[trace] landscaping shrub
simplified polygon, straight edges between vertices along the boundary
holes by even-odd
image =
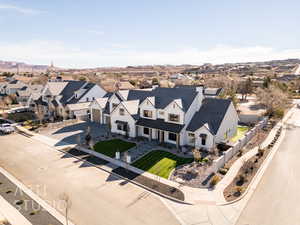
[[[228,169],[224,168],[220,168],[219,171],[220,174],[225,175],[228,171]]]
[[[239,149],[237,156],[240,157],[241,157],[243,153],[243,149],[241,149],[240,151]]]
[[[248,174],[248,173],[252,173],[255,167],[254,162],[250,160],[247,161],[243,164],[242,169],[243,173]]]
[[[210,182],[210,186],[213,187],[220,181],[220,177],[218,175],[214,175],[211,180]]]
[[[237,186],[242,186],[244,184],[245,180],[246,180],[244,175],[239,175],[239,176],[236,183]]]
[[[235,189],[235,194],[234,192],[235,196],[240,196],[241,194],[244,190],[244,188],[242,187],[237,186]]]
[[[275,118],[279,118],[279,119],[283,118],[284,114],[284,109],[278,109],[274,111],[274,116]]]
[[[263,149],[259,148],[258,151],[257,155],[258,157],[262,157],[264,154],[265,149]]]

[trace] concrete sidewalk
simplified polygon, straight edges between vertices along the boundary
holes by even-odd
[[[29,196],[46,210],[54,217],[63,224],[65,224],[65,217],[57,211],[51,206],[47,203],[31,190],[13,176],[8,172],[1,167],[0,168],[0,172],[19,188],[25,193]],[[9,213],[8,215],[4,215],[8,218],[8,220],[12,222],[11,219],[12,214],[12,210],[9,206],[13,207],[8,203],[6,202],[7,209],[9,209]],[[16,217],[19,221],[17,224],[27,225],[26,221],[30,224],[25,218],[20,214],[23,218],[19,217],[21,216]],[[26,220],[24,223],[20,223],[21,219],[25,219]],[[69,221],[69,225],[75,225],[70,221]],[[2,202],[5,206],[5,204],[2,200]],[[18,215],[16,212],[15,215]]]
[[[18,210],[9,203],[1,196],[0,197],[0,225],[2,221],[7,221],[12,225],[32,225]]]

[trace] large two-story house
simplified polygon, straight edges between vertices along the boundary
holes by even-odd
[[[161,142],[173,144],[180,146],[192,146],[198,148],[212,149],[218,143],[225,142],[237,132],[238,116],[231,100],[206,97],[202,86],[194,88],[155,88],[151,90],[135,90],[121,91],[111,94],[107,94],[102,98],[95,99],[91,105],[91,121],[109,124],[110,128],[112,132],[133,137],[144,137]]]
[[[89,106],[93,100],[103,97],[107,93],[104,89],[96,84],[83,81],[66,81],[62,80],[60,81],[56,81],[48,82],[45,86],[40,96],[37,99],[36,96],[32,96],[31,106],[40,109],[45,113],[45,117],[54,117],[73,118],[86,119],[89,114]]]

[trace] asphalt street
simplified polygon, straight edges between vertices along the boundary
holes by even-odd
[[[5,136],[0,136],[0,166],[10,173],[54,207],[60,200],[61,193],[65,193],[71,198],[70,219],[77,225],[123,225],[158,224],[175,225],[180,224],[175,217],[156,195],[151,194],[140,188],[101,170],[70,156],[57,151],[44,144],[18,134],[12,134]]]

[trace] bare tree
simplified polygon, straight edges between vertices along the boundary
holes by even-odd
[[[35,112],[37,116],[37,117],[39,120],[39,121],[41,125],[44,118],[44,113],[43,106],[39,105],[36,105],[35,108]]]
[[[273,116],[276,112],[281,111],[283,112],[289,101],[288,96],[287,94],[277,87],[272,85],[267,88],[261,89],[263,88],[258,88],[256,91],[257,101],[261,104],[265,106],[267,111],[267,115]]]
[[[245,81],[241,81],[238,85],[238,89],[242,96],[242,100],[247,100],[247,95],[251,94],[253,90],[253,84],[251,79],[249,78]]]
[[[7,105],[6,106],[10,107],[11,103],[12,105],[12,100],[10,96],[5,96],[3,100],[5,101],[3,102]]]
[[[69,209],[71,208],[72,204],[72,203],[68,194],[66,193],[62,193],[60,196],[60,200],[63,201],[64,206],[65,214],[66,225],[70,224],[68,222],[68,217]]]

